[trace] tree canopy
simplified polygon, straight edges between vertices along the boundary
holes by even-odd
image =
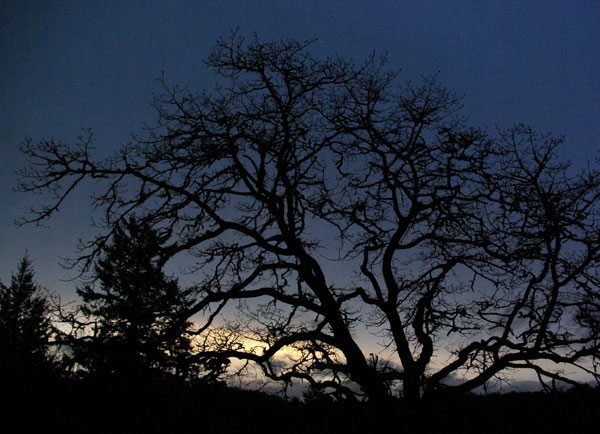
[[[116,230],[114,224],[137,212],[168,241],[159,251],[162,263],[184,252],[196,258],[197,294],[186,315],[204,313],[206,334],[216,331],[218,314],[230,306],[239,306],[237,322],[229,321],[231,339],[240,338],[218,351],[220,355],[257,363],[270,378],[286,382],[300,380],[347,397],[363,394],[372,400],[385,400],[399,388],[407,400],[424,395],[464,393],[512,369],[533,370],[543,379],[559,379],[575,385],[576,381],[561,369],[569,365],[593,374],[591,360],[599,355],[598,317],[599,201],[600,174],[595,166],[577,172],[557,157],[563,139],[522,124],[494,135],[469,125],[460,115],[460,100],[440,84],[436,76],[423,78],[422,83],[404,83],[373,55],[358,65],[340,58],[318,59],[310,54],[311,43],[292,40],[265,42],[234,37],[218,41],[206,62],[220,80],[212,92],[197,93],[164,84],[164,94],[154,102],[160,119],[148,134],[120,148],[111,159],[94,158],[92,133],[71,146],[54,140],[27,141],[23,148],[33,164],[21,173],[21,191],[53,193],[48,205],[31,211],[28,221],[39,221],[52,216],[70,193],[88,178],[105,186],[93,198],[93,205],[104,210],[105,231],[90,242],[79,261],[89,264]],[[364,352],[356,335],[363,327],[393,355],[394,364]],[[331,272],[333,262],[343,273]]]
[[[16,272],[12,275],[10,285],[0,284],[0,373],[4,382],[30,380],[36,380],[51,374],[53,364],[50,349],[53,333],[53,329],[50,318],[50,305],[47,297],[34,279],[34,272],[29,256],[24,256],[19,263]]]
[[[75,331],[66,337],[72,351],[71,360],[94,377],[128,380],[159,381],[175,378],[190,380],[199,380],[202,373],[214,380],[223,370],[202,370],[201,358],[195,357],[194,330],[186,314],[192,303],[192,289],[181,289],[176,279],[167,277],[157,262],[157,256],[162,240],[150,226],[130,217],[126,222],[117,225],[109,244],[103,247],[101,256],[96,260],[90,283],[76,290],[83,302],[66,321]]]

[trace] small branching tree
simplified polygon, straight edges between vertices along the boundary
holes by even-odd
[[[472,390],[510,369],[534,370],[541,378],[576,382],[560,369],[569,366],[591,371],[590,359],[598,354],[598,267],[600,263],[600,173],[591,166],[578,173],[557,158],[563,139],[541,134],[523,124],[494,136],[470,126],[458,115],[460,101],[440,85],[436,77],[403,84],[373,56],[358,66],[342,59],[317,60],[307,51],[311,44],[290,40],[267,43],[235,37],[218,41],[206,64],[221,78],[215,92],[198,94],[165,85],[165,96],[155,101],[160,120],[149,135],[123,147],[114,157],[99,161],[92,156],[94,136],[85,136],[74,147],[50,140],[26,143],[23,150],[32,160],[31,170],[22,171],[22,191],[54,193],[56,199],[30,216],[30,222],[50,217],[71,191],[87,179],[106,182],[106,188],[94,198],[94,205],[105,210],[107,232],[90,242],[83,263],[96,255],[117,222],[136,210],[144,210],[148,223],[169,232],[172,237],[161,253],[164,261],[183,251],[198,257],[199,293],[188,314],[205,312],[207,328],[225,306],[245,306],[231,330],[244,336],[222,354],[258,364],[269,378],[283,381],[306,380],[312,387],[336,391],[339,396],[365,395],[372,400],[386,400],[399,382],[405,399],[417,400],[421,395],[456,394]],[[370,330],[394,355],[394,363],[372,363],[355,336]]]
[[[53,329],[50,316],[50,305],[48,297],[34,280],[34,273],[30,259],[26,255],[19,263],[16,273],[12,274],[10,286],[6,286],[0,283],[0,374],[5,381],[21,381],[29,379],[37,380],[52,374],[54,365],[51,348],[53,344]]]
[[[194,354],[194,331],[186,313],[192,304],[193,289],[181,289],[176,279],[167,277],[157,259],[161,249],[162,238],[150,226],[133,218],[117,226],[110,243],[104,246],[101,257],[96,261],[90,283],[76,290],[83,302],[79,309],[79,315],[72,315],[69,321],[76,331],[68,340],[73,352],[72,361],[94,376],[119,378],[129,381],[175,378],[199,380],[204,374],[210,380],[216,379],[226,366],[226,361],[218,364],[213,360],[204,360],[201,355]]]

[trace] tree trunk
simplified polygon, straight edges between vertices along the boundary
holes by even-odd
[[[419,377],[419,375],[415,374],[407,373],[405,370],[405,378],[403,382],[403,399],[407,402],[412,403],[416,402],[420,399],[421,395]]]

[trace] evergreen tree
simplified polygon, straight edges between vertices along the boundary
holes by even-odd
[[[16,274],[12,274],[10,286],[0,285],[0,368],[5,379],[20,380],[24,378],[36,378],[40,376],[49,374],[52,365],[49,353],[50,341],[52,334],[52,326],[49,315],[50,311],[48,298],[42,294],[41,289],[34,280],[34,273],[30,259],[26,256],[21,259]]]
[[[164,274],[157,260],[161,247],[161,239],[151,227],[132,218],[123,225],[117,226],[110,244],[105,246],[103,254],[95,264],[92,283],[77,290],[83,301],[81,311],[87,320],[91,333],[74,341],[74,361],[93,375],[106,376],[128,380],[141,380],[156,379],[167,374],[185,378],[193,376],[197,369],[191,359],[192,342],[191,337],[191,323],[182,319],[187,317],[182,316],[191,303],[191,291],[181,289],[176,279],[168,277]]]

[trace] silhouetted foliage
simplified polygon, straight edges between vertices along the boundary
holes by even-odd
[[[215,380],[227,364],[210,363],[195,353],[192,324],[188,321],[187,310],[191,307],[193,290],[180,288],[176,279],[167,277],[164,273],[158,260],[162,241],[158,233],[146,224],[133,218],[116,226],[111,242],[103,247],[102,255],[95,264],[91,283],[76,290],[83,302],[79,311],[80,316],[74,315],[68,321],[75,331],[68,340],[72,351],[72,361],[95,377],[116,379],[136,382],[175,378],[199,380],[204,375],[206,380]]]
[[[218,41],[206,64],[220,77],[215,92],[198,94],[165,85],[165,95],[155,101],[160,120],[147,136],[121,148],[118,156],[99,161],[92,156],[94,137],[90,134],[71,147],[52,140],[25,143],[23,150],[33,160],[31,168],[22,172],[22,191],[51,191],[57,200],[33,212],[29,221],[41,221],[56,212],[66,196],[84,180],[106,181],[106,187],[92,202],[105,211],[106,232],[90,242],[81,263],[89,264],[114,232],[114,223],[142,209],[147,223],[169,234],[169,241],[160,252],[163,262],[184,251],[197,258],[197,273],[203,280],[188,314],[204,313],[206,334],[215,332],[217,314],[237,305],[238,315],[219,336],[227,343],[217,354],[256,363],[270,379],[287,382],[299,380],[348,398],[360,394],[374,401],[385,400],[399,390],[406,399],[467,392],[512,369],[534,370],[541,378],[577,383],[560,368],[571,366],[590,370],[590,358],[598,356],[598,267],[600,259],[600,173],[592,166],[577,173],[556,157],[563,140],[521,124],[495,136],[470,126],[458,114],[461,102],[434,77],[403,84],[373,56],[358,66],[341,58],[318,60],[307,51],[312,43],[289,40],[267,43],[235,37]],[[397,361],[393,363],[365,355],[357,340],[357,327],[376,337]]]
[[[0,375],[6,387],[7,382],[37,381],[52,374],[53,368],[53,360],[51,350],[53,330],[50,318],[50,306],[48,297],[34,280],[34,272],[30,259],[26,256],[19,262],[16,273],[12,274],[10,286],[6,286],[0,282]]]

